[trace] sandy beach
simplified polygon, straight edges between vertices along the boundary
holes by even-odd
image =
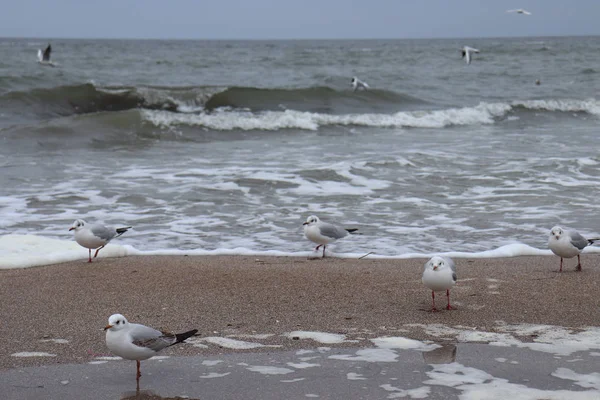
[[[98,259],[92,264],[82,261],[33,268],[0,271],[1,326],[0,365],[2,369],[60,363],[85,363],[100,355],[111,355],[105,346],[103,329],[109,315],[120,312],[131,321],[177,332],[194,328],[199,329],[198,338],[213,336],[240,338],[258,334],[274,334],[259,341],[268,345],[281,345],[282,350],[323,345],[309,340],[294,340],[281,335],[296,330],[342,333],[368,347],[370,338],[385,335],[399,335],[417,339],[434,339],[413,324],[440,324],[494,331],[500,321],[510,324],[528,323],[556,325],[574,328],[600,325],[599,305],[600,255],[588,254],[582,256],[583,272],[575,272],[576,259],[565,260],[565,272],[558,274],[559,257],[523,257],[492,259],[456,259],[459,281],[450,297],[457,310],[430,312],[431,293],[420,283],[424,259],[386,260],[361,260],[339,259],[309,260],[302,258],[225,256],[203,257],[147,256]],[[208,355],[242,351],[212,345],[205,348],[183,345],[167,349],[163,355]],[[18,352],[43,352],[57,355],[53,357],[16,357],[10,355]],[[445,296],[439,293],[438,306],[445,305]],[[268,347],[251,351],[278,351]]]

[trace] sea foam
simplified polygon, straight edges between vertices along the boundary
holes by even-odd
[[[0,237],[0,269],[24,268],[54,264],[78,260],[86,260],[88,256],[87,250],[73,241],[63,240],[33,235],[5,235]],[[302,251],[294,252],[275,250],[259,251],[241,247],[227,249],[223,248],[210,250],[202,249],[187,250],[175,249],[139,250],[129,245],[108,244],[99,254],[100,258],[150,255],[179,256],[185,255],[192,256],[257,256],[304,257],[314,256],[312,251]],[[552,255],[551,250],[539,249],[521,243],[513,243],[489,250],[478,252],[409,253],[403,253],[395,255],[385,255],[358,253],[328,253],[331,257],[342,258],[397,259],[424,258],[429,258],[435,255],[444,255],[455,258],[504,258],[522,256]],[[586,247],[584,253],[600,253],[600,247]]]
[[[554,112],[578,112],[594,115],[600,115],[600,101],[593,99],[582,100],[572,99],[550,99],[546,100],[533,100],[491,103],[482,102],[475,106],[434,110],[400,111],[392,114],[378,113],[350,114],[336,115],[293,110],[256,112],[240,109],[219,109],[209,113],[179,113],[161,110],[141,110],[142,120],[161,128],[173,128],[179,126],[200,126],[208,129],[224,131],[239,130],[258,130],[275,131],[285,129],[296,129],[316,131],[325,126],[357,126],[377,128],[441,128],[449,126],[459,126],[493,124],[499,119],[506,118],[509,113],[519,110]]]

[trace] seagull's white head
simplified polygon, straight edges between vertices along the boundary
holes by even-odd
[[[124,316],[120,314],[114,314],[110,316],[108,320],[108,325],[104,328],[105,332],[106,330],[117,331],[122,329],[125,328],[128,323],[127,319]]]
[[[302,224],[305,226],[311,226],[316,224],[320,221],[318,217],[314,215],[312,215],[308,217],[305,223]]]
[[[86,222],[85,221],[81,219],[76,219],[78,220],[75,220],[72,226],[69,230],[69,231],[73,230],[77,231],[81,229],[85,226]]]
[[[560,226],[556,226],[551,229],[550,236],[551,239],[554,238],[559,241],[563,234],[563,230]]]
[[[442,270],[449,267],[447,262],[443,257],[437,256],[433,256],[425,265],[425,269],[430,269],[434,271],[437,271]]]

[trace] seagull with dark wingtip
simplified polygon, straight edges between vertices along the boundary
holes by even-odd
[[[304,233],[307,238],[318,245],[315,249],[317,252],[322,245],[323,248],[323,259],[325,256],[326,245],[344,237],[357,231],[357,228],[348,229],[322,221],[316,215],[312,215],[307,218],[306,222],[303,223]]]
[[[119,228],[108,227],[100,224],[89,224],[85,221],[81,219],[76,219],[69,231],[75,231],[74,236],[77,243],[83,247],[88,248],[89,252],[89,257],[88,262],[92,262],[91,251],[92,249],[96,249],[94,258],[98,257],[98,252],[108,244],[113,239],[120,236],[129,230],[131,226]]]
[[[560,267],[559,272],[562,272],[563,262],[563,258],[571,258],[577,256],[578,262],[576,269],[578,271],[582,271],[580,256],[581,251],[586,247],[593,244],[596,241],[600,240],[600,238],[587,239],[577,232],[573,230],[565,230],[559,226],[555,226],[551,230],[549,237],[548,245],[551,251],[560,257]]]
[[[104,329],[106,332],[106,344],[110,351],[118,356],[128,360],[136,360],[137,368],[136,381],[141,377],[140,366],[140,361],[148,359],[156,355],[160,351],[166,348],[183,342],[190,337],[196,334],[199,330],[195,329],[179,334],[175,334],[164,331],[160,331],[141,324],[129,323],[123,315],[119,314],[112,314],[108,320],[108,324]]]

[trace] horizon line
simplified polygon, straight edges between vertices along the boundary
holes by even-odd
[[[177,41],[314,41],[324,41],[329,40],[333,41],[388,40],[446,40],[479,39],[504,39],[527,38],[551,38],[574,37],[598,37],[600,34],[570,34],[566,35],[530,35],[526,36],[518,35],[494,36],[434,37],[383,37],[361,38],[337,38],[333,37],[329,38],[325,37],[321,38],[176,38],[178,37],[166,38],[150,37],[146,38],[142,37],[49,37],[25,36],[0,36],[0,40],[9,39],[46,40],[120,40]]]

